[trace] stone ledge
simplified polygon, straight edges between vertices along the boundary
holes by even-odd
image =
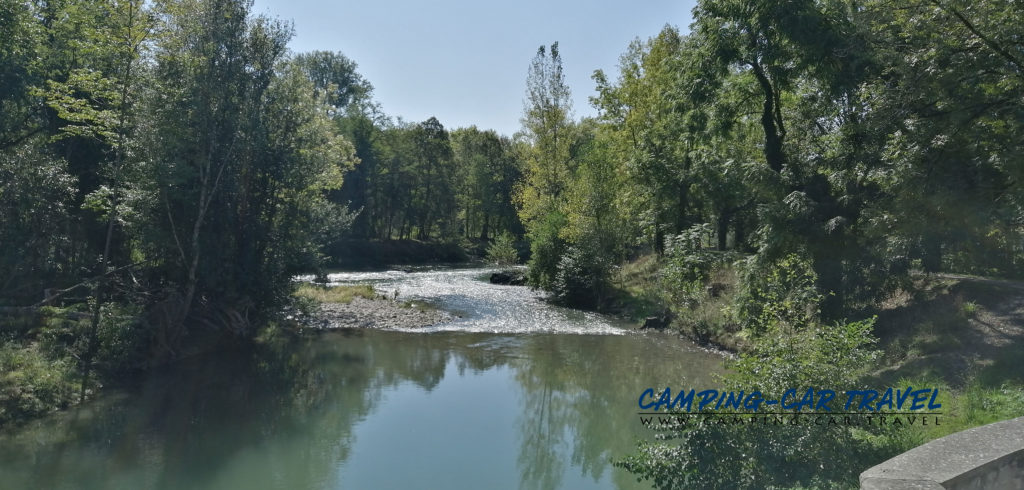
[[[1004,489],[1024,489],[1024,416],[966,430],[929,442],[864,471],[860,476],[861,490]]]

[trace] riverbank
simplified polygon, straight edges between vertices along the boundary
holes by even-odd
[[[879,386],[933,386],[939,388],[947,416],[942,425],[915,432],[910,441],[901,441],[910,447],[963,429],[1024,415],[1024,372],[1019,369],[1020,359],[1024,359],[1024,282],[946,274],[914,275],[905,289],[897,291],[884,300],[859,312],[851,320],[875,318],[872,332],[877,341],[873,348],[878,353],[870,365],[865,366],[866,382]],[[745,334],[731,312],[738,289],[737,273],[729,269],[714,272],[702,300],[688,307],[673,306],[665,297],[660,279],[661,264],[655,256],[646,256],[622,266],[616,279],[618,313],[640,327],[646,318],[667,318],[661,327],[699,344],[737,355],[752,352],[757,341]]]
[[[873,330],[883,354],[875,374],[888,381],[906,377],[932,377],[958,388],[966,385],[970,378],[980,375],[992,384],[1003,380],[1024,381],[1007,367],[1024,354],[1024,282],[944,274],[915,276],[906,289],[895,292],[878,304],[863,310],[852,320],[877,317]],[[647,318],[667,319],[658,327],[675,332],[699,344],[708,345],[738,354],[749,350],[749,340],[729,311],[738,291],[738,276],[730,269],[715,271],[701,300],[688,308],[674,305],[664,297],[664,287],[659,278],[662,265],[656,256],[648,255],[622,266],[615,279],[616,293],[609,313],[618,315],[641,327]]]

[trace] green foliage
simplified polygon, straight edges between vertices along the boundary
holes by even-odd
[[[527,278],[531,285],[539,288],[549,290],[553,287],[560,260],[568,245],[560,236],[560,230],[564,226],[565,216],[556,211],[543,216],[542,220],[529,223],[528,227],[530,231],[528,236],[530,240],[531,254],[528,264]]]
[[[15,422],[19,422],[70,406],[76,400],[75,365],[67,359],[54,359],[45,355],[33,346],[22,346],[15,342],[0,343],[0,426]]]
[[[551,285],[551,290],[556,300],[562,304],[580,307],[593,308],[600,306],[609,286],[611,273],[610,261],[603,257],[596,248],[593,240],[570,246],[560,258],[554,278]]]
[[[327,199],[355,161],[354,150],[331,118],[348,105],[363,105],[370,88],[354,71],[355,66],[340,54],[318,53],[292,58],[285,48],[292,31],[286,24],[250,15],[250,2],[230,0],[183,0],[146,4],[133,0],[121,2],[4,2],[0,9],[5,34],[0,42],[0,107],[0,242],[0,304],[34,305],[57,290],[70,287],[56,302],[80,303],[68,321],[51,314],[39,332],[22,331],[23,341],[38,333],[38,348],[53,359],[77,358],[67,364],[82,371],[87,394],[92,371],[108,377],[180,355],[184,343],[215,342],[225,330],[240,337],[250,337],[260,323],[276,316],[290,300],[294,274],[318,268],[323,258],[321,246],[341,236],[354,217],[344,206]]]
[[[52,279],[61,272],[62,265],[49,259],[69,253],[72,246],[67,228],[70,223],[76,181],[69,173],[65,161],[47,155],[38,148],[30,145],[20,145],[5,152],[0,152],[0,214],[2,221],[0,228],[0,241],[4,246],[0,253],[0,298],[29,298],[36,301],[43,282]]]
[[[527,86],[528,99],[523,120],[526,138],[531,145],[525,150],[523,180],[516,197],[520,217],[526,229],[532,252],[528,276],[532,285],[553,291],[556,300],[571,305],[591,307],[601,306],[609,288],[612,266],[623,257],[623,245],[632,228],[625,212],[626,206],[619,193],[624,176],[616,159],[613,146],[594,120],[572,123],[568,88],[565,84],[558,47],[556,42],[548,49],[541,46],[530,67]]]
[[[473,126],[467,128],[460,128],[452,133],[452,141],[456,170],[457,191],[464,237],[478,236],[482,240],[487,240],[499,230],[514,233],[521,233],[521,226],[513,203],[514,187],[521,175],[516,148],[510,139],[498,136],[494,131],[482,131]]]
[[[744,269],[741,290],[736,300],[737,316],[745,328],[756,335],[775,329],[784,328],[797,330],[814,325],[819,316],[819,305],[823,298],[816,287],[816,276],[808,260],[794,254],[775,262],[764,263],[754,258],[750,259]]]
[[[794,387],[817,386],[835,386],[850,389],[861,384],[861,379],[872,367],[879,354],[874,348],[877,340],[872,333],[874,318],[863,321],[832,325],[811,325],[798,330],[782,327],[765,332],[754,344],[749,353],[745,353],[733,366],[737,375],[729,380],[736,388],[758,389],[769,397],[776,396],[781,397],[785,389]]]
[[[920,426],[913,430],[905,430],[899,427],[881,427],[873,431],[856,431],[858,443],[872,449],[880,455],[895,454],[907,451],[932,440],[975,427],[1018,417],[1024,415],[1024,387],[1019,382],[1005,381],[996,386],[985,386],[976,378],[960,389],[954,389],[937,378],[925,377],[903,378],[895,382],[894,386],[933,387],[939,390],[937,402],[942,405],[942,423],[937,425]]]
[[[219,0],[161,4],[167,11],[165,28],[156,53],[155,82],[165,89],[163,96],[151,102],[154,120],[147,135],[150,161],[158,162],[150,176],[152,222],[143,239],[153,255],[170,259],[161,264],[163,274],[177,284],[187,314],[197,297],[213,293],[224,303],[204,310],[217,317],[217,310],[240,311],[243,318],[258,319],[276,315],[280,307],[288,302],[293,274],[319,266],[321,245],[349,220],[345,211],[327,201],[327,193],[341,185],[343,171],[354,163],[353,147],[337,131],[329,117],[329,106],[301,65],[286,58],[286,44],[292,32],[285,24],[263,18],[249,18],[246,4]],[[213,62],[220,49],[231,54],[230,62]],[[243,327],[240,335],[252,335],[251,327]]]
[[[492,263],[500,266],[515,265],[519,263],[519,253],[515,246],[515,239],[509,232],[504,232],[496,238],[492,244],[488,246],[486,253],[487,260]]]
[[[88,305],[76,311],[90,318],[46,328],[39,341],[48,356],[65,347],[106,373],[130,369],[150,347],[170,357],[196,329],[216,338],[222,327],[245,338],[292,301],[293,275],[323,267],[327,245],[341,257],[346,239],[443,241],[477,246],[498,236],[488,255],[500,261],[515,257],[509,234],[530,241],[529,281],[569,304],[603,306],[617,262],[648,253],[664,255],[661,285],[673,303],[705,317],[734,315],[748,338],[811,335],[820,323],[854,315],[908,283],[912,269],[1018,276],[1024,269],[1020,211],[1024,198],[1020,145],[1024,138],[1024,85],[1019,8],[1012,0],[868,1],[854,9],[841,2],[700,0],[688,35],[670,25],[649,40],[630,43],[614,76],[595,72],[597,118],[575,120],[558,44],[540,47],[528,68],[522,132],[513,139],[473,127],[449,131],[435,118],[412,124],[384,115],[353,61],[337,52],[288,53],[291,25],[251,14],[251,3],[239,0],[170,0],[151,3],[0,1],[0,305],[29,306],[53,290],[74,287],[58,301]],[[708,287],[738,254],[747,254],[729,314],[707,297]],[[942,352],[962,345],[950,332],[933,329],[907,348],[917,353]],[[954,319],[967,321],[977,307],[968,302]]]
[[[342,112],[351,104],[357,105],[364,102],[370,95],[373,89],[370,83],[363,78],[356,70],[357,64],[340,52],[317,51],[295,55],[295,62],[305,74],[313,83],[316,90],[325,96],[327,102],[335,111]]]
[[[334,119],[353,143],[359,160],[347,174],[341,188],[329,194],[330,201],[356,210],[351,236],[358,239],[437,241],[451,243],[461,241],[470,244],[487,240],[503,231],[519,234],[523,231],[512,203],[513,189],[520,174],[518,153],[511,139],[475,127],[463,128],[450,132],[434,117],[416,124],[390,120],[379,113],[375,106],[359,105]]]
[[[562,210],[565,200],[564,193],[574,167],[571,152],[573,129],[570,117],[571,103],[569,87],[565,84],[558,44],[554,42],[549,49],[541,45],[530,65],[527,81],[527,104],[524,117],[524,126],[529,145],[525,147],[524,166],[524,179],[517,191],[516,200],[520,219],[526,228],[527,236],[531,243],[531,258],[529,264],[528,279],[533,286],[551,290],[561,259],[567,248],[561,230],[566,226],[566,216]]]
[[[641,442],[638,453],[616,463],[641,477],[651,481],[659,488],[718,488],[827,487],[856,485],[856,475],[866,467],[894,453],[891,447],[886,452],[858,442],[857,433],[846,427],[824,427],[811,424],[767,427],[751,423],[722,425],[710,423],[674,429],[668,428],[660,433],[659,442]],[[754,342],[754,348],[734,364],[734,370],[726,377],[724,390],[760,390],[768,397],[779,397],[787,388],[832,386],[853,389],[862,383],[861,376],[872,367],[877,355],[873,348],[876,340],[870,333],[873,319],[841,325],[812,327],[800,331],[776,330],[765,334]]]
[[[705,246],[705,242],[712,233],[710,224],[693,225],[693,227],[679,234],[666,238],[664,266],[661,271],[661,279],[668,297],[675,303],[685,308],[693,308],[707,298],[707,288],[714,272],[737,259],[736,255],[710,250]]]
[[[98,331],[98,347],[96,355],[97,371],[107,378],[136,373],[150,366],[150,361],[147,357],[152,340],[150,327],[145,322],[142,307],[137,305],[128,305],[112,304],[104,307]]]
[[[419,181],[410,204],[413,211],[413,222],[418,229],[417,238],[422,241],[430,238],[435,225],[442,230],[442,235],[449,235],[453,224],[449,219],[451,215],[447,211],[455,208],[454,190],[452,186],[454,182],[454,170],[453,156],[449,134],[436,118],[431,117],[426,121],[412,127],[411,134],[415,157],[412,173],[417,176]]]
[[[94,354],[95,370],[104,376],[110,377],[131,374],[149,367],[148,350],[151,340],[151,327],[145,323],[142,306],[107,303],[102,306],[98,325],[96,350]],[[79,365],[89,351],[91,318],[83,309],[92,309],[88,304],[65,308],[46,308],[42,314],[42,324],[37,333],[38,349],[49,358],[66,360],[77,359]]]
[[[39,62],[36,58],[40,52],[43,31],[40,26],[31,19],[34,13],[30,3],[17,1],[6,0],[0,3],[0,32],[5,33],[0,39],[0,150],[6,150],[14,146],[31,132],[32,128],[26,122],[34,122],[33,111],[33,100],[30,94],[31,85],[38,82]]]

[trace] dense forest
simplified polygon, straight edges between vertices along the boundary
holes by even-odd
[[[491,245],[491,255],[526,259],[528,282],[564,304],[621,313],[639,301],[641,311],[691,319],[690,331],[703,339],[733,336],[751,356],[737,371],[768,393],[793,383],[836,379],[855,383],[871,358],[872,311],[923,273],[948,272],[1016,278],[1024,274],[1024,97],[1024,6],[1012,0],[785,1],[700,0],[687,34],[673,26],[624,48],[617,73],[594,72],[596,117],[576,118],[557,43],[541,46],[526,71],[523,130],[512,136],[474,127],[449,130],[435,118],[413,123],[385,114],[353,61],[339,52],[294,53],[287,48],[293,26],[253,14],[247,0],[0,1],[0,374],[0,405],[0,424],[86,400],[101,379],[141,370],[214,345],[250,341],[294,308],[293,277],[342,262],[352,243],[397,241],[456,245],[477,254]],[[733,476],[707,471],[708,456],[689,451],[667,454],[653,446],[624,465],[664,486],[746,482],[762,463],[747,463]],[[654,285],[645,292],[630,291],[623,278],[637,260],[649,260]],[[818,359],[817,368],[764,377],[765,359]],[[818,447],[824,453],[857,446],[851,433]],[[725,461],[758,451],[748,445],[715,457]],[[788,481],[813,482],[814,475],[784,474]],[[845,354],[833,365],[825,352]]]

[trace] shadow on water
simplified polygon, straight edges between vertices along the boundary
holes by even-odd
[[[632,476],[610,466],[610,459],[630,453],[638,437],[648,437],[636,417],[636,397],[646,386],[712,386],[711,373],[721,370],[721,360],[670,337],[630,335],[504,334],[465,332],[418,333],[357,330],[327,333],[282,344],[194,359],[150,376],[140,386],[0,436],[0,488],[251,489],[396,488],[635,488]]]

